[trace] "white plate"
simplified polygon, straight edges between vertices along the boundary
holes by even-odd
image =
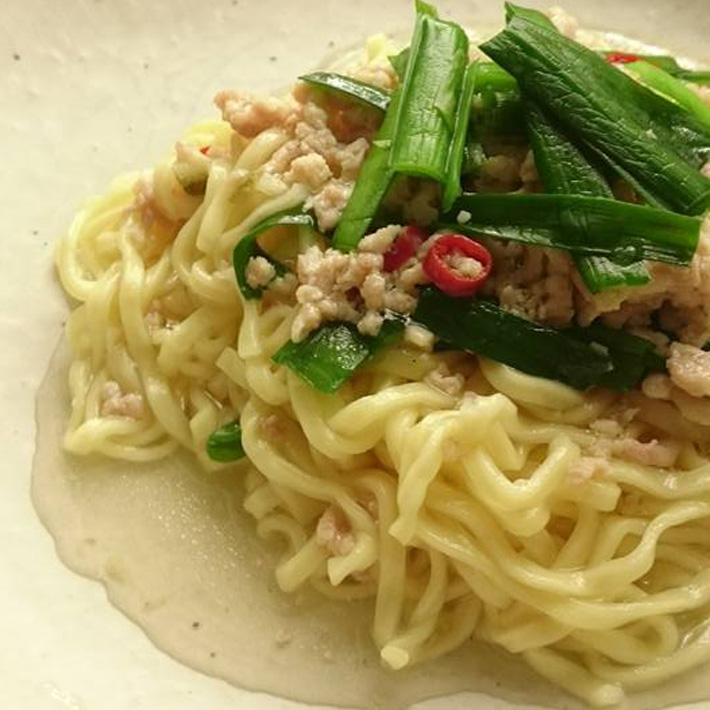
[[[297,73],[315,66],[335,45],[350,45],[376,31],[407,30],[412,12],[410,0],[200,0],[3,0],[0,15],[0,105],[2,225],[0,229],[0,447],[3,462],[0,497],[2,580],[0,584],[0,708],[11,710],[172,710],[257,708],[264,710],[301,707],[286,701],[243,692],[189,670],[155,649],[140,631],[109,605],[100,586],[69,573],[57,560],[51,540],[38,521],[28,497],[34,434],[34,395],[61,331],[66,307],[52,271],[52,245],[86,195],[102,191],[114,174],[152,165],[190,122],[213,114],[211,99],[217,89],[232,87],[269,90],[290,82]],[[565,4],[589,26],[615,29],[666,46],[679,53],[710,61],[708,0],[579,0]],[[440,9],[463,23],[491,25],[503,14],[500,1],[442,0]],[[455,698],[426,704],[439,710],[464,706]]]

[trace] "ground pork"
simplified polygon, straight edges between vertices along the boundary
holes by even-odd
[[[607,459],[600,457],[581,456],[575,463],[570,466],[568,473],[570,482],[577,485],[585,483],[594,478],[601,477],[608,475],[611,470],[610,465]]]
[[[360,242],[358,247],[360,251],[379,254],[383,254],[387,252],[396,238],[397,238],[401,231],[401,227],[397,225],[391,225],[380,229],[371,234],[364,237]]]
[[[332,173],[325,158],[321,155],[317,153],[310,153],[298,157],[291,162],[289,170],[284,176],[288,184],[298,183],[302,183],[308,186],[311,191],[315,191],[332,177]]]
[[[304,104],[295,103],[296,107],[285,124],[291,138],[274,153],[265,166],[265,172],[284,176],[286,183],[301,183],[306,185],[312,193],[307,205],[313,208],[321,231],[328,231],[335,227],[350,196],[356,179],[369,148],[369,142],[362,136],[349,143],[340,143],[328,126],[328,113],[313,102],[308,102]]]
[[[109,380],[104,384],[101,395],[101,405],[100,409],[101,415],[105,417],[114,416],[138,420],[142,418],[144,414],[144,405],[142,395],[135,393],[124,393],[117,382]]]
[[[655,373],[646,377],[642,383],[641,387],[643,394],[651,399],[664,400],[670,400],[672,395],[672,384],[670,378],[666,375],[659,373]]]
[[[456,373],[452,374],[446,364],[441,364],[425,376],[424,381],[433,387],[453,397],[458,397],[462,394],[465,383],[465,377],[460,373]]]
[[[524,185],[537,185],[539,182],[539,176],[535,160],[534,152],[529,149],[523,162],[520,166],[519,175]]]
[[[513,242],[506,243],[495,240],[487,240],[486,245],[492,254],[494,266],[492,275],[484,287],[486,293],[495,295],[504,309],[530,319],[556,326],[568,325],[573,319],[575,312],[573,274],[574,266],[568,254],[559,250],[532,248]]]
[[[453,271],[457,273],[464,278],[472,280],[478,277],[483,270],[483,265],[477,260],[459,253],[455,252],[445,256],[443,260],[446,265]]]
[[[355,538],[352,532],[348,519],[340,508],[329,506],[321,516],[316,527],[316,540],[319,545],[326,548],[335,556],[344,556],[350,553],[355,547]]]
[[[324,231],[328,231],[336,227],[353,190],[353,185],[337,180],[330,180],[320,192],[313,197],[310,203],[314,210],[320,229]]]
[[[434,349],[435,337],[433,333],[427,329],[417,324],[410,324],[406,326],[404,333],[403,340],[405,344],[426,352],[430,352]]]
[[[523,164],[517,157],[500,154],[487,157],[474,183],[477,191],[484,192],[506,193],[515,191],[522,186],[521,172]]]
[[[410,314],[416,306],[416,288],[427,280],[422,270],[409,262],[397,271],[390,273],[384,271],[384,252],[401,231],[401,226],[391,225],[365,237],[356,251],[344,253],[334,249],[323,249],[314,245],[298,256],[297,264],[298,287],[296,291],[296,300],[299,307],[292,325],[291,337],[297,343],[326,321],[342,320],[354,323],[364,335],[376,335],[382,326],[385,310],[404,315]]]
[[[275,266],[262,256],[251,257],[248,263],[246,270],[246,279],[249,286],[253,289],[267,286],[273,280],[276,275]]]
[[[611,453],[629,461],[649,466],[667,468],[674,465],[681,448],[674,442],[662,442],[654,439],[648,442],[640,442],[631,438],[625,438],[611,442]]]
[[[587,325],[601,315],[605,323],[612,327],[636,328],[649,326],[653,312],[658,312],[661,328],[674,334],[683,342],[702,347],[710,338],[710,219],[705,218],[697,250],[689,267],[685,268],[654,262],[648,264],[653,280],[647,285],[630,289],[611,289],[596,295],[589,295],[576,277],[579,296],[577,300],[578,317],[582,325]]]
[[[256,97],[248,93],[233,91],[220,91],[215,98],[215,103],[222,113],[223,119],[230,124],[237,133],[248,138],[252,138],[267,129],[277,126],[283,126],[294,110],[293,101],[270,96],[264,97]]]
[[[369,149],[369,142],[364,135],[356,135],[356,127],[351,130],[352,140],[341,142],[330,128],[328,112],[313,101],[311,93],[298,86],[291,97],[283,98],[269,97],[259,98],[241,92],[225,91],[218,93],[214,101],[221,110],[224,120],[228,121],[238,135],[244,138],[253,138],[266,129],[278,127],[284,131],[289,138],[270,158],[265,164],[262,177],[276,176],[280,179],[278,185],[299,183],[305,185],[311,194],[307,207],[313,208],[321,230],[328,231],[336,226],[352,191],[354,183]],[[372,132],[363,124],[362,131]]]
[[[675,342],[670,346],[670,357],[667,361],[667,366],[672,383],[694,397],[710,397],[710,353],[693,346]]]

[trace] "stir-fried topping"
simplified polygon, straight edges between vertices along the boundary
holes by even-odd
[[[331,393],[384,348],[403,337],[403,346],[430,349],[437,343],[502,361],[527,373],[558,380],[581,389],[599,385],[625,391],[643,382],[648,392],[698,391],[696,373],[707,358],[679,343],[668,350],[668,334],[690,332],[684,303],[705,290],[694,275],[708,247],[701,239],[701,216],[710,204],[710,180],[701,169],[710,155],[710,108],[697,93],[708,73],[688,70],[671,57],[592,51],[575,42],[576,28],[566,17],[547,18],[539,12],[507,4],[507,28],[480,48],[494,61],[468,61],[468,35],[456,24],[440,19],[432,7],[419,1],[412,44],[391,59],[394,72],[376,86],[354,77],[324,71],[303,76],[305,91],[321,108],[300,108],[303,117],[321,111],[312,127],[326,125],[358,145],[349,123],[367,137],[346,190],[338,194],[331,219],[320,203],[341,180],[326,149],[303,150],[294,138],[269,161],[282,181],[303,186],[310,196],[302,207],[269,217],[241,238],[234,252],[235,271],[243,298],[283,299],[295,308],[290,340],[273,358],[318,388]],[[275,101],[251,104],[244,97],[225,94],[220,99],[228,118],[244,136],[283,120],[284,106]],[[188,191],[204,190],[206,154],[183,150],[178,177]],[[259,243],[277,228],[292,236],[292,247],[271,252]],[[643,338],[595,323],[606,311],[614,314],[605,320],[615,325],[633,324]],[[661,318],[665,333],[650,316],[663,310],[667,295],[676,311]],[[671,286],[671,277],[694,284],[686,296]],[[668,352],[671,378],[662,373]],[[304,241],[303,229],[314,235]]]

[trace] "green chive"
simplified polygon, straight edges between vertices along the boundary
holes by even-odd
[[[206,449],[208,455],[212,460],[222,463],[229,463],[240,459],[245,456],[245,452],[242,446],[242,435],[241,428],[238,421],[234,421],[223,426],[215,430],[210,436],[207,442]]]
[[[526,102],[526,110],[531,143],[541,181],[546,192],[558,194],[572,194],[613,199],[613,194],[604,177],[594,164],[561,132],[556,124],[538,107],[531,102]],[[593,293],[612,287],[641,285],[650,282],[650,275],[643,262],[622,266],[605,257],[575,255],[575,263],[588,289]]]
[[[654,130],[657,122],[651,118],[653,111],[658,112],[657,102],[628,85],[635,83],[595,53],[549,28],[520,16],[514,16],[504,31],[480,47],[493,59],[515,76],[524,95],[537,101],[561,122],[574,138],[578,138],[608,156],[630,174],[652,194],[678,211],[689,214],[698,214],[710,205],[710,180],[706,179]]]
[[[400,336],[404,327],[400,320],[390,319],[384,322],[379,334],[373,337],[361,335],[352,323],[328,323],[307,337],[304,341],[297,343],[290,341],[283,346],[273,357],[274,362],[288,367],[314,388],[327,393],[333,393],[349,379],[359,368],[380,351],[395,342]]]
[[[274,259],[260,248],[256,239],[265,231],[274,227],[291,225],[315,228],[315,221],[312,215],[303,212],[303,207],[280,212],[264,219],[243,236],[237,244],[233,252],[233,262],[238,286],[244,298],[251,300],[260,298],[264,291],[265,287],[253,288],[248,284],[246,273],[249,262],[252,257],[262,256],[275,266],[277,274],[282,274],[286,271],[285,267]]]
[[[468,39],[462,28],[452,23],[441,21],[420,9],[401,91],[401,98],[398,108],[389,163],[391,171],[445,182],[448,157],[468,58]]]
[[[702,220],[646,206],[630,204],[605,198],[573,195],[521,194],[474,194],[464,195],[456,201],[450,213],[442,218],[444,224],[455,224],[461,211],[469,213],[471,218],[456,227],[459,232],[471,235],[486,235],[495,238],[514,240],[533,245],[564,249],[574,253],[604,256],[623,265],[643,260],[659,261],[680,266],[689,265],[697,246]]]
[[[339,74],[326,72],[317,72],[299,77],[301,81],[317,88],[343,97],[382,112],[386,111],[391,99],[390,93],[379,88]]]

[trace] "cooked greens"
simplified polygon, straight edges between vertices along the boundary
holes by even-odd
[[[582,195],[612,199],[613,194],[606,180],[596,165],[562,133],[558,126],[535,103],[527,102],[526,107],[530,139],[540,179],[546,192],[558,194]],[[621,265],[604,256],[586,256],[575,254],[575,263],[586,285],[592,293],[597,293],[604,289],[613,287],[641,285],[650,281],[650,275],[642,261],[627,265]]]
[[[390,167],[394,172],[432,179],[444,183],[447,176],[447,166],[468,60],[469,40],[460,26],[438,19],[429,8],[418,4],[417,21],[401,89],[401,99],[398,105],[390,158]]]
[[[674,76],[667,72],[662,68],[651,62],[640,60],[625,65],[627,71],[634,77],[638,79],[646,86],[673,101],[688,112],[692,116],[710,130],[710,106],[681,79]]]
[[[262,256],[274,265],[277,274],[285,273],[285,267],[259,247],[257,240],[260,235],[267,230],[275,227],[293,225],[315,228],[315,221],[312,215],[303,212],[303,206],[299,208],[283,211],[264,219],[245,234],[236,245],[233,252],[233,263],[237,281],[240,291],[245,299],[256,299],[262,296],[265,287],[254,288],[249,285],[247,277],[247,269],[249,262],[252,257]]]
[[[225,463],[229,463],[241,459],[246,455],[242,445],[242,434],[240,425],[238,421],[234,421],[224,425],[215,430],[210,436],[206,445],[206,450],[209,457],[216,462]]]
[[[488,301],[452,298],[433,288],[427,288],[421,294],[413,319],[426,327],[442,340],[455,348],[493,359],[531,375],[559,381],[583,391],[593,386],[604,386],[623,391],[633,388],[649,370],[656,369],[652,343],[628,334],[600,327],[587,331],[579,329],[564,331],[541,325],[512,314]]]
[[[339,322],[326,324],[299,343],[289,341],[273,357],[274,362],[287,366],[309,384],[319,390],[328,393],[334,392],[343,384],[368,360],[386,347],[394,343],[401,335],[404,325],[400,320],[388,319],[383,324],[379,334],[375,336],[362,336],[353,324]]]
[[[604,154],[635,178],[650,194],[680,212],[688,214],[699,214],[710,205],[710,182],[659,134],[654,132],[655,125],[650,108],[658,109],[656,100],[649,99],[643,92],[644,87],[630,88],[633,81],[598,55],[556,31],[514,11],[507,27],[495,37],[482,45],[481,49],[513,75],[524,95],[536,101],[561,123],[570,135]]]
[[[356,248],[360,240],[364,237],[384,198],[392,182],[394,174],[389,165],[392,140],[397,116],[397,109],[402,93],[398,90],[394,95],[387,111],[383,122],[374,139],[367,156],[361,168],[357,181],[339,222],[333,237],[333,246],[343,251],[349,251]]]
[[[471,106],[476,87],[476,79],[478,71],[478,63],[473,62],[466,71],[463,88],[460,92],[452,140],[447,161],[445,182],[442,203],[442,210],[449,210],[456,199],[461,193],[461,178],[465,151],[469,134],[469,127],[471,119]]]
[[[457,200],[449,214],[444,217],[444,224],[456,224],[457,217],[462,211],[470,215],[467,221],[454,227],[459,231],[472,235],[485,234],[495,238],[508,239],[532,245],[565,249],[574,253],[604,256],[622,265],[627,265],[645,259],[683,266],[689,263],[695,251],[700,234],[701,220],[646,206],[625,203],[606,198],[577,195],[521,194],[489,194],[467,193]]]
[[[316,72],[298,77],[304,82],[318,89],[335,94],[382,112],[386,111],[391,99],[390,93],[376,87],[340,74],[327,72]]]

